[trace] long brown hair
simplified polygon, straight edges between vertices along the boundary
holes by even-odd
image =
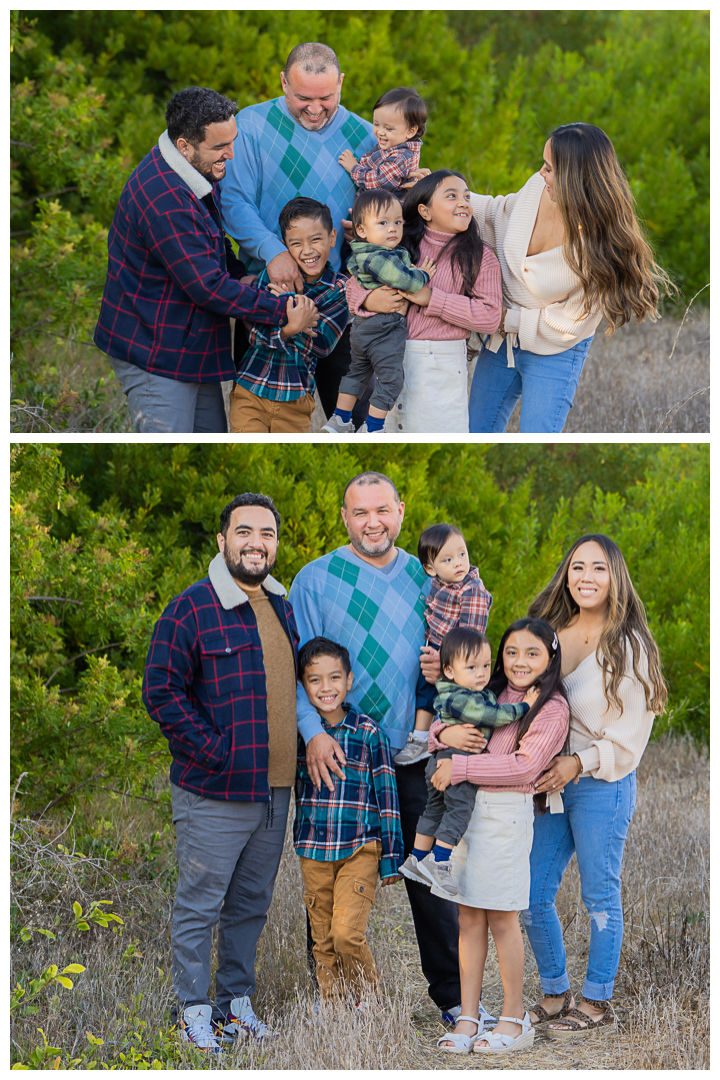
[[[664,712],[668,691],[662,675],[659,652],[648,626],[644,607],[633,585],[622,553],[616,544],[604,534],[589,534],[579,538],[565,555],[545,589],[534,599],[529,608],[529,616],[546,619],[558,632],[568,625],[580,612],[568,588],[568,571],[576,551],[582,544],[593,541],[601,547],[607,560],[609,576],[608,606],[605,621],[596,652],[603,671],[604,693],[608,705],[624,711],[618,688],[626,672],[628,642],[632,651],[634,675],[644,689],[647,709],[658,715]],[[649,673],[646,681],[640,670],[640,662],[645,655]]]
[[[609,323],[606,333],[610,335],[634,315],[640,323],[647,317],[657,319],[660,288],[667,293],[678,291],[667,274],[655,261],[652,250],[637,220],[633,196],[610,139],[601,129],[591,124],[575,123],[559,127],[550,134],[550,143],[554,175],[553,192],[565,229],[563,252],[568,265],[581,280],[584,294],[585,316],[599,308]]]
[[[409,252],[412,262],[416,264],[420,256],[420,242],[428,224],[419,213],[419,205],[429,205],[437,189],[445,178],[454,176],[467,183],[463,175],[453,170],[440,169],[421,179],[410,188],[403,200],[404,231],[401,243]],[[465,295],[472,298],[476,281],[483,261],[484,247],[479,227],[475,219],[471,214],[468,229],[455,235],[445,244],[440,253],[449,252],[451,257],[451,269],[454,279],[461,278]]]

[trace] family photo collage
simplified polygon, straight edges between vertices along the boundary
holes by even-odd
[[[710,12],[706,10],[411,9],[400,8],[10,11],[10,828],[10,1068],[21,1070],[360,1071],[531,1070],[702,1070],[710,1068]]]

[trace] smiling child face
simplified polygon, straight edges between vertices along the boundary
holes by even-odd
[[[331,248],[336,244],[336,229],[328,233],[320,219],[300,218],[288,225],[284,235],[284,242],[289,252],[300,267],[309,283],[319,279],[327,264]]]

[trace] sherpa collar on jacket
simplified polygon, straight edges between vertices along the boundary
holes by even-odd
[[[249,597],[239,586],[231,574],[224,559],[222,553],[218,553],[210,564],[208,570],[210,581],[225,611],[230,610],[248,601]],[[283,597],[287,594],[284,586],[269,575],[262,583],[264,589],[268,592]]]
[[[159,137],[158,146],[164,160],[181,178],[187,184],[199,200],[212,193],[212,184],[204,177],[185,159],[171,140],[166,130]]]

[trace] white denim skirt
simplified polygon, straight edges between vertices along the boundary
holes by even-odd
[[[449,341],[409,340],[405,344],[404,363],[404,385],[397,402],[386,418],[385,431],[391,433],[469,433],[468,406],[468,381],[467,342],[462,339]]]
[[[530,854],[533,837],[533,794],[513,791],[486,791],[478,789],[474,809],[467,831],[452,854],[452,871],[459,888],[459,894],[451,899],[467,906],[492,910],[520,911],[528,908],[530,887]]]

